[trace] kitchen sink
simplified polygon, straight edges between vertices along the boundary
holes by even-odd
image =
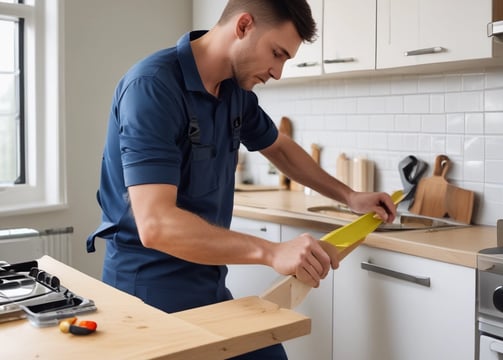
[[[414,214],[407,212],[398,213],[393,223],[383,223],[375,230],[378,231],[416,230],[424,230],[455,227],[464,226],[468,226],[465,224],[456,222],[446,218],[437,218]],[[353,212],[347,207],[340,205],[329,206],[320,206],[310,207],[306,210],[310,212],[337,219],[348,223],[358,218],[360,215]]]

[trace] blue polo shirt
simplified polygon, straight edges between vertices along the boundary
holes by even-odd
[[[103,156],[98,200],[102,209],[102,223],[88,239],[88,252],[94,251],[94,239],[98,237],[107,239],[103,273],[103,279],[106,283],[139,297],[147,303],[168,312],[173,312],[226,300],[232,297],[225,286],[226,266],[210,266],[192,263],[143,246],[140,241],[136,225],[131,212],[127,187],[141,184],[170,184],[178,186],[177,205],[202,217],[210,223],[228,228],[231,221],[233,205],[234,176],[240,142],[251,152],[266,148],[276,140],[278,132],[273,122],[258,105],[258,101],[254,93],[241,89],[233,78],[221,82],[219,98],[215,98],[205,90],[197,69],[189,41],[200,36],[205,32],[192,32],[182,36],[176,46],[156,52],[133,66],[120,81],[115,92],[109,118],[107,137]]]

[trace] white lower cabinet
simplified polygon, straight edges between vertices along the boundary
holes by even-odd
[[[247,296],[261,295],[279,276],[273,269],[267,266],[259,265],[228,265],[229,271],[227,278],[227,286],[230,290],[235,298],[239,298]],[[281,232],[280,234],[281,224],[257,220],[246,219],[246,218],[233,217],[231,225],[231,230],[256,236],[274,242],[280,242]]]
[[[338,270],[334,272],[334,311],[333,360],[444,360],[448,359],[471,360],[475,359],[475,336],[476,332],[475,307],[475,298],[476,270],[474,269],[365,246],[361,246],[342,261]],[[430,286],[425,286],[415,282],[425,283],[429,280]]]
[[[332,338],[333,318],[332,313],[333,301],[333,277],[334,273],[332,270],[327,277],[323,280],[318,288],[312,289],[302,304],[294,310],[311,318],[311,333],[306,336],[290,340],[284,343],[289,359],[290,360],[332,360]],[[309,233],[314,237],[319,239],[325,234],[301,228],[281,225],[281,237],[282,241],[288,241],[305,232]],[[346,360],[350,360],[352,358],[346,358]]]
[[[318,289],[311,290],[304,302],[294,310],[311,318],[312,322],[311,334],[284,343],[290,360],[440,360],[474,360],[476,339],[476,269],[446,263],[361,245],[344,259],[337,270],[331,272]],[[228,286],[236,297],[259,295],[280,277],[270,267],[254,265],[230,265],[229,269]],[[276,242],[289,240],[306,231],[318,239],[325,234],[297,227],[234,217],[231,229],[265,238]]]

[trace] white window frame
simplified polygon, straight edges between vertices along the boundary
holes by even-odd
[[[24,18],[24,58],[25,138],[26,184],[0,186],[0,216],[58,210],[67,206],[67,193],[65,168],[64,113],[64,74],[63,1],[55,0],[25,0],[24,4],[0,3],[0,17],[9,17]]]

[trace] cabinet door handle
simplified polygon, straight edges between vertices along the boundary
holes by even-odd
[[[391,277],[410,282],[418,284],[423,286],[430,287],[430,277],[421,277],[408,274],[389,269],[372,263],[371,264],[370,260],[367,262],[361,262],[361,268],[365,270],[370,271]]]
[[[444,52],[448,49],[441,47],[429,47],[431,48],[418,49],[404,52],[404,56],[413,56],[429,54],[432,54]]]
[[[314,67],[318,65],[318,62],[301,62],[303,63],[299,63],[295,65],[296,67],[303,68],[310,67]]]
[[[344,63],[355,62],[356,60],[355,58],[351,57],[347,58],[346,58],[328,59],[323,61],[324,64],[331,64]]]
[[[499,354],[503,354],[503,343],[500,341],[492,341],[490,345],[490,350],[495,352]]]
[[[495,36],[501,36],[503,33],[503,20],[499,20],[494,22],[488,23],[487,28],[487,35],[488,37]]]

